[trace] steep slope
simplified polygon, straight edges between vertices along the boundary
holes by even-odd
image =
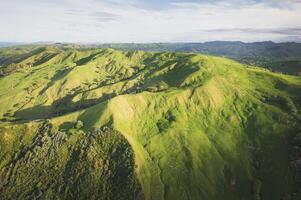
[[[96,49],[62,48],[50,46],[36,49],[20,49],[26,54],[19,54],[11,49],[2,65],[3,75],[0,79],[0,116],[1,120],[0,143],[0,177],[3,181],[0,185],[2,198],[54,198],[148,199],[288,199],[301,194],[300,188],[301,134],[300,126],[301,120],[301,78],[273,73],[257,68],[249,67],[227,59],[202,55],[183,53],[122,52],[109,49]]]

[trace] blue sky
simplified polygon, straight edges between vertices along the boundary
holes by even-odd
[[[34,42],[42,41],[94,43],[119,42],[199,42],[217,40],[243,41],[248,42],[269,40],[278,41],[301,41],[301,0],[181,0],[75,0],[0,0],[0,41]]]

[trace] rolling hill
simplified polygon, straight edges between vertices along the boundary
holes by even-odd
[[[192,53],[125,51],[97,48],[82,48],[78,46],[53,46],[30,46],[0,49],[0,199],[162,199],[229,200],[242,199],[301,199],[301,77],[275,73],[261,68],[254,67],[224,58]]]

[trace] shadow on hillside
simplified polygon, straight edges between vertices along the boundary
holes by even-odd
[[[79,66],[84,65],[88,63],[94,58],[98,55],[102,53],[103,52],[99,52],[95,53],[86,57],[79,59],[81,60],[76,61],[76,64]]]
[[[158,54],[155,54],[151,57],[144,60],[144,64],[147,65],[150,70],[146,76],[145,76],[147,80],[144,82],[148,85],[150,83],[163,81],[167,83],[170,87],[179,87],[187,77],[193,73],[199,70],[198,66],[197,68],[192,62],[191,64],[191,58],[195,55],[188,54],[184,54],[179,57],[172,57],[176,54],[171,53],[168,57],[164,62],[162,65],[162,63],[158,63],[158,61],[157,57],[161,55],[161,53],[156,53]],[[161,75],[151,78],[149,78],[150,75],[154,73],[165,69],[167,69],[169,73],[161,73]],[[172,68],[168,68],[173,65],[175,66]]]
[[[67,130],[72,128],[73,126],[74,128],[74,123],[70,122],[65,122],[61,124],[59,128],[59,130]]]
[[[54,117],[63,115],[80,110],[85,109],[98,104],[106,101],[118,95],[114,92],[105,94],[99,98],[85,100],[81,100],[73,103],[72,99],[79,94],[85,92],[91,91],[92,90],[87,90],[85,91],[79,91],[74,93],[74,94],[66,96],[53,102],[52,105],[47,106],[43,105],[40,105],[30,108],[23,109],[15,113],[16,120],[13,121],[28,120],[48,119]],[[137,90],[137,86],[134,86],[120,93],[120,95],[125,94],[135,93],[139,90]],[[131,79],[132,77],[124,79],[124,80]],[[113,83],[105,86],[111,85],[115,84]],[[67,71],[65,72],[61,72],[64,73],[68,73]]]
[[[95,99],[83,100],[77,102],[73,102],[72,99],[75,95],[70,95],[58,100],[54,101],[52,105],[48,106],[41,105],[30,108],[27,108],[16,112],[15,115],[18,121],[21,120],[31,120],[48,119],[54,117],[63,115],[80,110],[85,109],[90,107],[108,100],[116,96],[116,94],[106,94],[108,95],[104,95],[100,98]]]
[[[67,69],[60,70],[56,72],[56,74],[52,77],[50,82],[39,92],[40,95],[44,93],[52,86],[56,83],[56,81],[60,80],[67,76],[70,71],[72,70],[71,68],[67,68]]]
[[[59,54],[60,53],[55,53],[51,54],[43,56],[33,64],[33,66],[37,66],[43,64],[47,62]]]
[[[15,113],[16,121],[25,120],[32,120],[47,119],[68,114],[74,112],[85,109],[106,101],[118,95],[114,92],[105,94],[99,98],[89,99],[85,100],[81,100],[76,102],[73,101],[74,97],[81,93],[91,91],[87,90],[85,91],[72,91],[75,93],[66,96],[53,102],[52,105],[44,106],[46,105],[40,105],[30,108],[20,110]],[[144,76],[149,80],[145,80],[145,86],[150,85],[155,82],[159,82],[163,80],[167,82],[168,86],[178,86],[192,73],[199,69],[193,65],[191,66],[184,63],[189,61],[192,55],[188,55],[184,54],[180,60],[172,57],[172,54],[166,64],[162,64],[158,63],[155,56],[147,59],[143,62],[150,67],[150,72]],[[52,86],[55,82],[65,76],[69,73],[71,69],[66,69],[57,72],[50,83],[39,93],[41,94],[46,92],[48,88]],[[154,78],[147,77],[154,72],[159,70],[163,70],[173,63],[175,64],[174,68],[168,69],[170,73],[160,75]],[[140,92],[139,85],[136,85],[126,90],[121,92],[120,94],[130,94]],[[77,62],[77,65],[81,65],[87,63],[101,52],[98,52],[82,59]],[[132,79],[138,75],[140,71],[145,70],[142,68],[130,77],[126,77],[118,82]],[[97,86],[100,87],[107,86],[115,84],[114,82],[109,84]],[[146,87],[142,87],[142,88],[146,90]]]

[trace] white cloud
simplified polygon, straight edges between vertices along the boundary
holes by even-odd
[[[291,0],[290,7],[270,6],[272,0],[261,3],[239,4],[239,6],[232,6],[224,1],[220,1],[216,3],[194,3],[196,2],[173,3],[168,7],[164,9],[148,9],[135,6],[137,1],[133,0],[126,4],[124,0],[116,0],[112,3],[95,0],[81,0],[45,1],[29,0],[27,1],[15,0],[8,1],[0,0],[1,5],[0,10],[1,21],[0,40],[5,41],[23,41],[27,42],[40,41],[90,42],[164,42],[222,40],[239,40],[248,41],[271,40],[283,40],[291,35],[282,31],[281,34],[276,31],[272,32],[261,30],[287,30],[301,27],[301,3],[295,0]],[[243,30],[254,30],[252,31],[237,31],[238,29]],[[256,35],[256,30],[260,30]]]

